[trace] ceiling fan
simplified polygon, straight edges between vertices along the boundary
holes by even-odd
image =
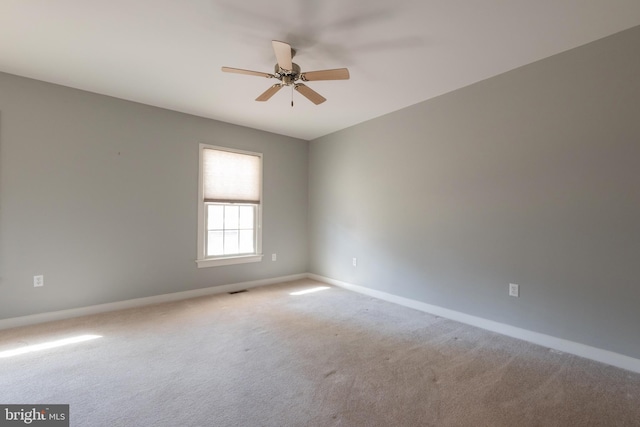
[[[323,103],[326,99],[303,83],[298,83],[298,81],[344,80],[349,79],[349,72],[347,68],[302,72],[299,66],[291,61],[296,52],[289,44],[284,42],[273,40],[272,44],[275,54],[277,62],[275,65],[274,74],[227,67],[222,67],[222,71],[225,72],[279,79],[280,83],[276,83],[256,98],[256,101],[267,101],[284,86],[289,86],[300,93],[316,105]],[[291,104],[293,107],[293,99]]]

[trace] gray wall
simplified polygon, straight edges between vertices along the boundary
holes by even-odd
[[[308,142],[196,117],[5,74],[0,74],[0,319],[220,285],[307,272],[307,172]],[[259,263],[199,269],[196,265],[198,146],[200,142],[239,148],[264,153],[264,180],[263,249],[265,254],[278,253],[278,261],[272,263],[270,255]],[[45,287],[34,289],[32,277],[37,274],[44,274]]]
[[[621,33],[319,139],[310,143],[309,184],[310,272],[589,345],[640,358],[640,104],[640,26]],[[507,292],[509,282],[520,284],[521,298],[510,298]],[[358,267],[351,267],[351,257],[358,257]],[[397,81],[398,90],[411,90]]]

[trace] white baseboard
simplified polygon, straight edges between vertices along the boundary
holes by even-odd
[[[131,308],[160,303],[181,300],[203,296],[225,293],[290,281],[304,279],[308,277],[306,273],[279,277],[224,285],[192,290],[134,299],[116,302],[58,311],[24,316],[0,320],[0,330],[16,327],[95,314]]]
[[[582,357],[635,372],[640,373],[640,360],[617,353],[606,350],[532,331],[452,310],[418,301],[375,290],[310,273],[306,277],[383,300],[477,327],[553,349]]]
[[[6,319],[0,320],[0,330],[40,323],[149,305],[229,292],[308,278],[428,313],[543,346],[635,372],[640,373],[640,360],[625,355],[509,325],[441,307],[352,284],[310,273],[299,274],[211,287],[110,303]]]

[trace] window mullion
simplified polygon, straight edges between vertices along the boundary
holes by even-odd
[[[227,249],[226,251],[227,245],[226,246],[227,236],[227,209],[223,207],[222,210],[222,253],[223,255],[227,255]]]
[[[237,223],[237,238],[238,252],[240,252],[240,225],[241,227],[240,220],[240,214],[241,212],[240,205],[238,206]]]

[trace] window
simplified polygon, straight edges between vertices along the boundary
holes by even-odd
[[[262,154],[200,144],[200,150],[198,220],[198,267],[204,267],[261,261],[261,226]]]

